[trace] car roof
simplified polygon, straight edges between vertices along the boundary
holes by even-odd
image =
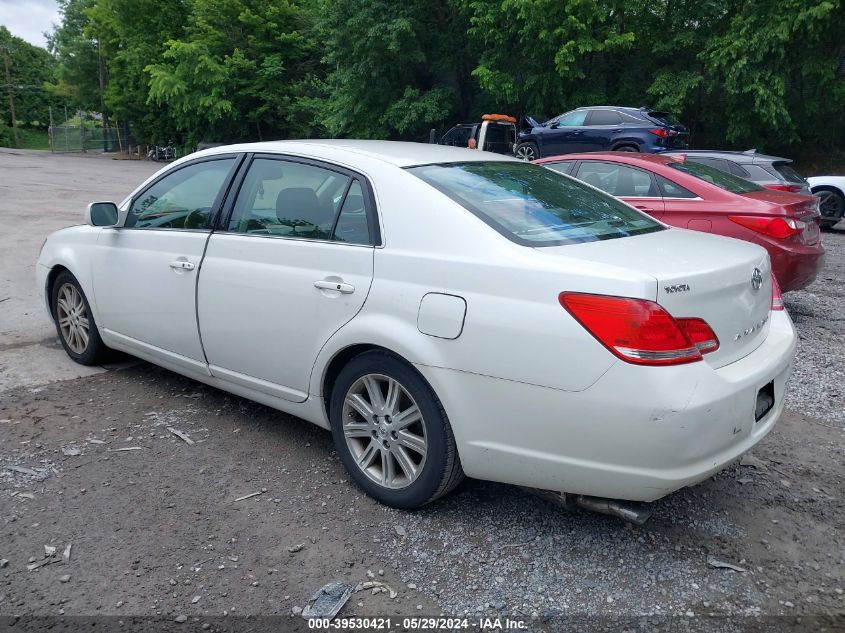
[[[676,155],[667,156],[666,154],[659,154],[610,151],[608,152],[595,152],[567,154],[543,158],[533,161],[538,164],[553,162],[583,160],[592,160],[611,159],[619,162],[635,164],[640,163],[640,164],[647,163],[664,165],[680,161],[680,156]]]
[[[684,154],[705,157],[729,159],[738,163],[780,162],[793,162],[789,159],[770,155],[760,154],[754,150],[740,151],[718,150],[676,150],[667,153],[671,155],[676,155]]]
[[[498,154],[471,149],[425,143],[373,140],[331,139],[314,139],[264,142],[240,144],[217,147],[189,155],[193,157],[233,152],[276,153],[286,153],[323,160],[349,162],[362,157],[401,167],[443,163],[493,161],[518,161],[518,159]]]

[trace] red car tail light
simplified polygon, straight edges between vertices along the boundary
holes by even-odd
[[[667,138],[677,136],[679,132],[672,130],[668,130],[664,128],[655,128],[647,131],[661,138]]]
[[[728,216],[731,221],[742,226],[777,239],[785,239],[801,233],[805,227],[805,223],[799,220],[793,218],[754,216]]]
[[[794,193],[801,192],[803,186],[799,185],[792,185],[772,184],[768,184],[763,186],[767,189],[773,190],[784,191]]]
[[[774,273],[773,272],[771,277],[772,285],[772,296],[771,311],[781,311],[785,310],[781,290]]]
[[[662,306],[650,300],[600,295],[563,292],[559,294],[559,302],[586,330],[616,356],[627,362],[642,365],[662,366],[684,364],[702,360],[702,354],[718,349],[718,340],[710,327],[701,319],[693,318],[676,320]]]
[[[710,326],[703,319],[697,318],[678,318],[676,320],[680,328],[691,342],[693,343],[701,354],[704,354],[716,351],[720,345],[717,337]]]

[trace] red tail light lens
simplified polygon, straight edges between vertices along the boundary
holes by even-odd
[[[685,364],[702,360],[702,354],[718,349],[718,340],[710,327],[703,320],[694,318],[675,320],[661,305],[647,300],[621,297],[563,292],[559,296],[559,302],[589,333],[619,358],[634,364],[659,366]]]
[[[781,290],[779,285],[773,273],[771,277],[772,285],[772,296],[771,311],[781,311],[785,310]]]
[[[797,193],[803,189],[800,185],[792,185],[772,184],[768,184],[763,186],[767,189]]]
[[[799,234],[805,229],[805,223],[799,220],[793,218],[754,216],[728,216],[731,221],[745,227],[768,236],[778,239],[785,239]]]
[[[649,129],[650,133],[661,138],[668,138],[670,135],[670,131],[662,128]]]

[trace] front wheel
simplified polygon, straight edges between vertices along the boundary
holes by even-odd
[[[409,365],[397,357],[385,352],[373,351],[356,356],[340,373],[331,392],[330,417],[334,442],[344,466],[354,480],[368,495],[389,506],[407,509],[420,507],[450,492],[462,480],[463,475],[452,430],[443,407],[425,380]]]
[[[90,307],[78,281],[71,273],[64,271],[58,275],[53,285],[51,296],[52,313],[60,340],[67,354],[76,362],[85,365],[95,365],[101,362],[108,351],[100,336]]]
[[[526,142],[524,143],[519,143],[516,147],[515,156],[520,159],[529,162],[540,158],[538,146],[533,142]]]

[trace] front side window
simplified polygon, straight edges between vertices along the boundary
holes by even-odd
[[[164,229],[210,229],[213,218],[214,204],[236,161],[235,157],[201,162],[179,168],[163,177],[137,197],[133,202],[124,224],[125,228],[147,229],[151,228]]]
[[[309,239],[332,240],[358,244],[370,244],[369,228],[363,189],[359,181],[343,173],[310,164],[267,158],[256,158],[250,165],[239,191],[228,226],[229,231],[254,235],[265,235]]]
[[[763,188],[747,180],[738,177],[714,167],[697,162],[688,159],[684,161],[678,161],[669,163],[669,167],[702,179],[724,190],[737,194],[741,194],[763,190]]]
[[[559,127],[572,127],[583,126],[587,115],[587,110],[581,110],[579,111],[574,111],[563,115],[552,121],[557,123]]]
[[[462,126],[460,127],[453,128],[443,136],[439,144],[444,145],[460,147],[467,147],[470,138],[472,133],[472,128],[467,126]]]
[[[408,170],[476,215],[506,237],[517,243],[529,246],[550,246],[618,238],[664,230],[663,226],[650,218],[610,196],[598,192],[570,178],[542,166],[520,162],[472,162],[419,166]]]
[[[616,163],[612,163],[593,161],[583,161],[578,169],[577,178],[602,190],[616,197],[660,197],[658,192],[649,173],[627,166]]]

